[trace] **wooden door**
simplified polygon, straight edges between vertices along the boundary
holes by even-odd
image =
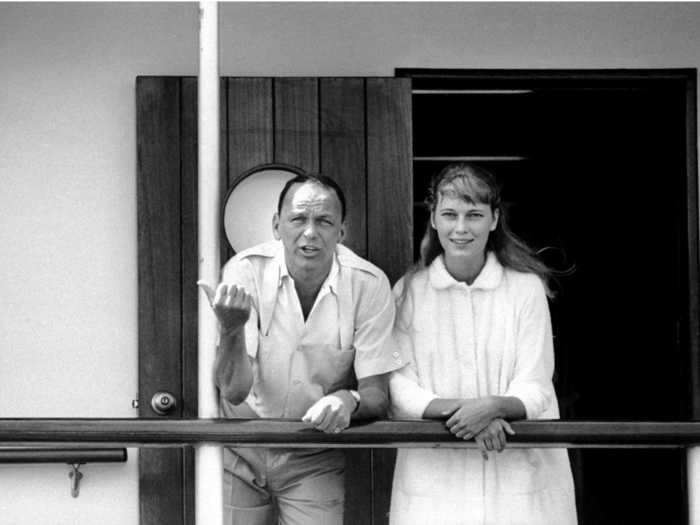
[[[319,171],[336,179],[345,190],[348,206],[348,226],[345,244],[383,269],[393,283],[412,261],[411,93],[409,79],[376,78],[222,78],[222,186],[224,191],[238,182],[245,172],[263,164],[284,164],[310,171]],[[139,395],[140,417],[196,417],[196,410],[196,183],[196,79],[191,77],[138,77],[137,82],[138,198],[139,234]],[[139,457],[142,524],[176,524],[193,522],[193,455],[190,449],[142,449]],[[395,450],[358,450],[349,451],[346,499],[346,523],[386,523]],[[168,416],[156,416],[150,405],[154,392],[171,391],[178,400],[178,407]],[[224,248],[223,260],[232,254]]]

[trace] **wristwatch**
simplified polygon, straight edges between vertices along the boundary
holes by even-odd
[[[353,413],[357,412],[358,409],[360,404],[360,399],[361,399],[358,391],[349,389],[348,391],[356,402],[356,405],[354,411],[353,409]]]

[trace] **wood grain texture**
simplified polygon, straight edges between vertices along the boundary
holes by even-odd
[[[84,447],[99,445],[114,449],[118,446],[161,447],[179,447],[203,442],[252,446],[317,447],[351,448],[356,447],[425,447],[476,448],[473,441],[466,442],[453,436],[440,421],[409,421],[385,420],[355,424],[339,434],[324,434],[297,420],[271,419],[136,419],[132,418],[92,419],[85,418],[65,419],[34,418],[30,419],[6,418],[0,420],[0,446],[27,446],[50,443]],[[524,420],[511,423],[516,435],[509,437],[509,446],[531,446],[545,444],[577,448],[595,447],[610,448],[632,446],[648,448],[671,446],[682,447],[700,445],[700,421],[634,421]]]
[[[180,395],[182,417],[196,418],[198,414],[198,290],[196,283],[198,276],[198,100],[198,85],[196,77],[184,77],[181,81],[181,169],[180,177],[181,193],[181,203],[180,224],[182,241],[180,255],[182,278],[182,295],[181,299],[182,317],[181,374],[182,378],[182,387]],[[182,471],[175,479],[181,479],[183,499],[183,519],[185,523],[195,523],[195,486],[194,447],[183,447],[181,451]],[[221,166],[226,167],[226,156],[221,159]]]
[[[371,78],[366,80],[367,158],[367,200],[368,258],[384,270],[393,284],[412,263],[413,199],[411,111],[410,79]],[[374,524],[387,524],[395,455],[394,451],[376,450],[372,452],[373,478],[372,520]]]
[[[168,390],[178,397],[181,393],[182,302],[181,245],[180,213],[181,209],[180,162],[180,79],[173,77],[137,77],[137,177],[139,336],[139,417],[150,417],[154,415],[150,403],[153,394],[159,390]],[[182,508],[182,452],[176,449],[143,451],[139,456],[140,482],[139,486],[141,525],[183,523]],[[170,417],[179,417],[181,413],[179,407]]]
[[[242,174],[256,166],[273,162],[273,107],[272,78],[227,78],[228,108],[227,118],[228,122],[227,143],[229,182],[229,187],[235,185]]]
[[[372,78],[366,80],[367,114],[367,159],[368,255],[369,259],[383,269],[393,284],[404,272],[412,261],[412,235],[413,209],[412,173],[411,94],[410,79]]]
[[[345,496],[344,523],[348,525],[363,523],[370,523],[371,517],[371,505],[373,488],[372,473],[371,449],[349,449],[344,452],[346,457],[345,478]]]
[[[343,243],[364,258],[367,252],[366,246],[367,229],[366,225],[367,195],[366,191],[365,106],[364,78],[322,78],[319,82],[320,114],[320,171],[335,180],[342,187],[346,200],[346,233]]]
[[[373,482],[371,515],[373,525],[384,525],[389,523],[391,496],[393,477],[397,453],[395,449],[372,449],[372,460]]]
[[[180,256],[181,239],[180,222],[180,87],[178,78],[138,77],[137,82],[137,109],[138,189],[137,193],[139,318],[139,348],[143,349],[139,354],[140,377],[139,382],[139,410],[142,417],[155,415],[150,406],[151,397],[159,389],[176,388],[176,395],[180,390],[181,304],[181,279]]]
[[[296,166],[308,172],[315,172],[319,170],[319,120],[318,97],[318,80],[314,78],[298,78],[274,78],[274,162]]]
[[[139,450],[139,461],[140,525],[178,525],[187,523],[184,518],[183,507],[184,496],[182,480],[183,454],[179,448],[151,448]],[[144,462],[148,463],[148,468],[143,468]],[[148,457],[142,459],[142,454]]]
[[[180,214],[181,242],[180,259],[182,280],[181,284],[182,334],[182,353],[181,357],[182,367],[181,413],[183,417],[197,417],[198,375],[198,290],[196,283],[198,276],[198,236],[197,232],[198,216],[198,148],[197,79],[193,77],[182,78],[181,129],[181,162],[180,183],[182,196]]]

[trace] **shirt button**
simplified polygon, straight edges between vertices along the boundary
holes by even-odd
[[[291,382],[295,385],[300,385],[301,383],[301,381],[297,379],[296,379]]]
[[[392,353],[392,356],[396,359],[400,358],[399,357],[399,352],[396,352],[396,351]]]

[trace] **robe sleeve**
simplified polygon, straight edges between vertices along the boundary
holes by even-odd
[[[519,398],[525,406],[527,419],[542,418],[556,400],[552,380],[554,365],[554,358],[552,332],[550,315],[543,283],[535,275],[527,275],[525,290],[519,301],[515,364],[514,371],[505,395]]]

